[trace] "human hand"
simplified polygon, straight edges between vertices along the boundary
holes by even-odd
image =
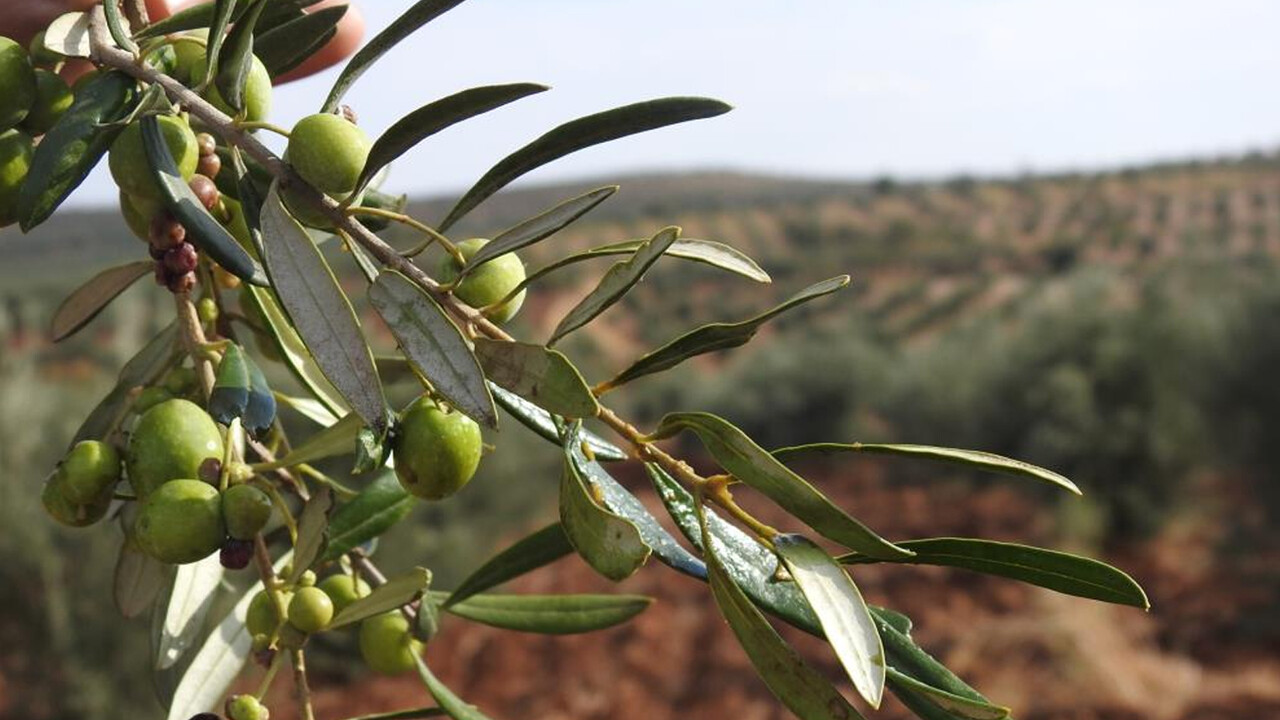
[[[34,35],[63,13],[86,10],[96,4],[99,0],[17,0],[0,3],[0,35],[7,36],[26,46]],[[340,62],[354,53],[363,36],[364,22],[358,8],[352,5],[339,25],[337,34],[325,47],[298,67],[279,78],[277,82],[286,82],[313,74]],[[161,19],[184,7],[197,4],[200,0],[145,0],[151,20]],[[346,4],[346,0],[325,0],[308,9],[312,11],[338,4]]]

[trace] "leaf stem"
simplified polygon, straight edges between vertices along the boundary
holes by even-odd
[[[303,720],[315,720],[308,681],[305,660],[305,655],[302,649],[291,650],[291,659],[294,672],[294,678],[297,700],[302,709]]]
[[[213,367],[204,349],[208,342],[206,338],[195,306],[192,302],[189,292],[174,294],[175,304],[181,337],[186,351],[194,361],[197,377],[201,387],[203,397],[208,398],[211,393],[215,381]]]
[[[262,681],[259,685],[255,697],[260,700],[267,694],[283,662],[284,658],[283,654],[276,654],[273,658]]]
[[[255,121],[241,120],[235,122],[235,127],[241,130],[249,131],[260,130],[266,130],[281,136],[287,139],[291,137],[290,131],[276,124],[265,121]]]
[[[385,218],[408,226],[427,236],[428,240],[420,246],[404,255],[410,257],[419,254],[433,243],[438,243],[461,264],[465,264],[466,261],[458,247],[445,236],[429,226],[405,214],[380,208],[354,206],[345,209],[347,216],[364,215]]]

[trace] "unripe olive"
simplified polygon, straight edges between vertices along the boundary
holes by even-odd
[[[35,100],[36,94],[36,80],[27,51],[18,43],[6,37],[0,37],[0,131],[11,129],[25,118]]]
[[[74,98],[70,88],[59,74],[44,69],[35,69],[36,95],[30,110],[20,125],[22,129],[37,137],[48,132],[72,104]]]
[[[119,191],[119,203],[122,216],[126,224],[136,237],[144,242],[149,242],[151,219],[159,211],[159,202],[138,198],[129,195],[123,191]]]
[[[314,586],[298,588],[288,606],[288,621],[296,628],[306,633],[316,633],[327,627],[334,615],[334,606],[332,601],[324,591]]]
[[[217,303],[210,297],[203,297],[197,304],[198,315],[202,323],[211,325],[217,321],[219,314]]]
[[[194,369],[186,366],[178,366],[169,371],[163,381],[163,386],[168,390],[175,395],[181,395],[190,391],[195,387],[197,380],[197,376]]]
[[[74,527],[82,527],[90,525],[103,518],[109,509],[112,497],[110,493],[105,493],[99,498],[89,504],[79,505],[70,501],[65,494],[65,485],[61,473],[56,473],[44,484],[41,497],[42,503],[49,515],[59,523]]]
[[[174,50],[175,60],[171,76],[188,86],[193,86],[204,80],[202,75],[198,78],[194,77],[195,70],[198,65],[202,64],[206,57],[206,42],[204,38],[198,38],[192,35],[177,38],[171,46]]]
[[[299,578],[296,584],[300,587],[311,587],[316,585],[317,581],[317,577],[314,571],[310,570],[305,570]]]
[[[34,144],[29,136],[18,130],[8,130],[0,133],[0,228],[11,224],[17,220],[17,203],[20,190],[30,168],[34,151]]]
[[[101,71],[95,68],[86,72],[78,77],[72,84],[71,88],[73,95],[78,93],[87,85],[100,75]]]
[[[359,631],[359,644],[362,656],[369,668],[375,672],[388,675],[399,674],[412,669],[416,666],[415,657],[421,652],[422,643],[412,637],[408,621],[399,611],[393,610],[366,619],[361,623]]]
[[[130,438],[126,454],[126,466],[130,483],[139,497],[144,497],[165,483],[174,479],[198,477],[200,466],[207,458],[221,458],[223,454],[223,440],[219,429],[207,412],[194,403],[183,399],[170,399],[150,409],[141,416]]]
[[[166,388],[159,386],[152,386],[143,389],[135,399],[133,408],[136,413],[144,413],[159,404],[168,400],[173,399],[173,394]]]
[[[29,58],[34,65],[45,66],[51,67],[64,60],[65,56],[47,47],[45,43],[46,32],[42,29],[33,37],[28,46]]]
[[[61,477],[63,495],[71,502],[78,505],[90,504],[101,500],[104,494],[109,494],[121,477],[121,458],[115,448],[109,444],[95,440],[85,440],[76,444],[63,461],[57,472]]]
[[[362,579],[355,578],[348,574],[337,574],[325,578],[316,586],[327,594],[333,603],[335,615],[343,610],[354,601],[369,594],[372,588]]]
[[[454,494],[470,480],[478,467],[482,450],[482,439],[478,424],[460,412],[446,412],[430,398],[424,395],[410,405],[401,415],[393,444],[396,472],[402,486],[412,494],[425,499],[439,500]]]
[[[108,163],[111,174],[117,185],[127,193],[152,200],[160,200],[162,196],[161,190],[153,176],[144,147],[140,120],[127,125],[113,143],[109,154]],[[161,115],[158,119],[161,132],[183,180],[188,182],[195,173],[199,155],[195,135],[186,120],[175,116]]]
[[[516,254],[508,253],[490,260],[468,274],[453,292],[457,297],[473,307],[482,308],[499,302],[518,286],[527,277],[524,265]],[[487,314],[493,321],[500,324],[509,321],[518,311],[524,302],[526,291],[522,290],[510,300]],[[439,265],[439,279],[443,282],[452,282],[460,273],[462,266],[450,255],[446,255]],[[459,243],[458,248],[465,259],[470,260],[489,240],[481,238],[474,238]]]
[[[270,497],[261,490],[251,485],[241,484],[232,486],[222,493],[222,509],[228,534],[232,538],[243,540],[252,539],[267,524],[272,512],[272,503]]]
[[[264,590],[254,596],[247,611],[246,620],[246,628],[250,635],[265,635],[269,636],[275,633],[283,619],[278,612],[269,592]],[[281,591],[282,605],[287,609],[292,599],[292,593]]]
[[[333,194],[350,193],[354,188],[366,162],[371,145],[369,138],[361,128],[342,117],[325,112],[304,117],[292,129],[285,158],[308,183],[323,192]]]
[[[217,489],[205,482],[188,479],[176,479],[165,483],[147,496],[141,503],[135,529],[138,544],[146,552],[162,562],[178,564],[190,563],[202,559],[219,550],[225,536],[225,528]]]
[[[224,708],[229,720],[269,720],[269,710],[258,700],[253,695],[243,694],[229,698]]]
[[[243,97],[245,121],[256,122],[266,120],[270,114],[272,95],[272,82],[269,72],[261,60],[254,56],[246,80]],[[203,93],[208,102],[226,114],[234,117],[238,114],[225,100],[214,84],[210,84]],[[202,55],[193,67],[192,84],[196,84],[203,79],[208,67],[207,58]]]

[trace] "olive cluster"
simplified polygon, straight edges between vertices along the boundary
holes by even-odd
[[[31,52],[10,38],[0,37],[0,228],[16,222],[18,194],[30,168],[36,139],[50,130],[73,103],[73,90],[54,69],[64,59],[44,48],[42,37],[38,36],[32,43]]]

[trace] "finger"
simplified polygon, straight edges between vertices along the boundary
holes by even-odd
[[[340,22],[335,36],[317,53],[309,58],[297,67],[276,79],[277,84],[288,82],[314,74],[343,61],[354,53],[359,46],[364,34],[365,24],[363,16],[356,5],[349,4],[348,10]],[[312,11],[326,7],[347,3],[330,0],[313,6]]]
[[[154,22],[165,18],[172,14],[172,9],[168,0],[146,0],[146,5],[149,21]]]

